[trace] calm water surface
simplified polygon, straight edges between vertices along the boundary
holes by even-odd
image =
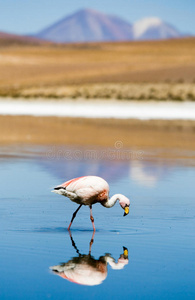
[[[175,299],[195,299],[195,195],[194,191],[195,175],[195,165],[193,160],[161,160],[157,159],[145,160],[123,160],[117,161],[109,159],[68,159],[63,157],[47,156],[48,149],[35,148],[29,152],[21,148],[13,149],[6,148],[0,156],[1,167],[0,180],[1,189],[0,204],[0,252],[1,262],[0,285],[0,299],[37,299],[99,299]],[[82,207],[72,225],[71,236],[67,230],[73,212],[78,206],[64,197],[51,193],[52,187],[69,179],[83,175],[97,175],[106,179],[110,185],[110,194],[122,193],[131,199],[130,214],[124,218],[122,209],[117,203],[112,209],[107,209],[98,204],[93,207],[93,212],[97,229],[89,254],[90,242],[93,234],[88,207]],[[58,273],[52,272],[50,266],[57,266]]]

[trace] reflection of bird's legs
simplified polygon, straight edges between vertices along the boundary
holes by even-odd
[[[89,254],[91,254],[91,248],[94,241],[95,231],[93,231],[93,233],[89,246],[90,244],[89,249]]]
[[[81,255],[72,237],[71,232],[69,229],[69,234],[72,244],[72,245],[75,249],[78,254]]]
[[[92,213],[92,205],[90,205],[90,217],[93,227],[94,232],[96,229],[95,230],[94,219]]]
[[[71,224],[72,226],[73,221],[76,216],[77,212],[78,212],[82,205],[82,203],[73,214],[72,217],[71,221],[69,225],[68,230],[70,230]]]

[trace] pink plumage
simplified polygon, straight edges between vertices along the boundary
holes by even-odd
[[[114,206],[114,205],[118,199],[119,203],[125,211],[124,215],[128,215],[129,211],[130,202],[128,198],[121,194],[117,194],[109,198],[109,186],[107,182],[103,178],[95,176],[84,176],[82,177],[74,178],[54,188],[53,192],[68,197],[71,201],[75,202],[80,205],[77,209],[73,214],[72,219],[68,228],[69,230],[72,223],[78,211],[82,205],[88,205],[90,208],[90,218],[92,222],[93,228],[95,231],[94,220],[92,213],[92,205],[99,202],[103,206],[108,208]]]

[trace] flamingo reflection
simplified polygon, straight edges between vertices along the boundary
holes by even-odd
[[[56,274],[63,278],[68,280],[68,281],[76,283],[81,285],[85,285],[92,286],[101,284],[105,280],[107,276],[107,265],[110,264],[111,268],[116,270],[120,270],[124,268],[124,266],[128,264],[128,249],[125,247],[123,247],[123,254],[121,254],[117,262],[115,260],[110,254],[105,254],[104,256],[100,256],[99,259],[95,259],[91,254],[91,249],[94,239],[95,232],[94,231],[89,245],[89,253],[85,255],[80,253],[72,237],[71,232],[69,232],[72,245],[76,251],[78,255],[67,262],[62,264],[50,267],[54,274]]]

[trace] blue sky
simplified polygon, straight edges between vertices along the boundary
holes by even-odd
[[[69,14],[70,14],[82,8],[92,8],[104,12],[104,13],[117,15],[132,23],[141,18],[151,16],[156,16],[172,24],[182,32],[187,33],[195,34],[195,0],[115,0],[72,0],[65,1],[67,0],[0,0],[0,31],[11,32],[21,34],[30,33],[34,33],[48,26]]]

